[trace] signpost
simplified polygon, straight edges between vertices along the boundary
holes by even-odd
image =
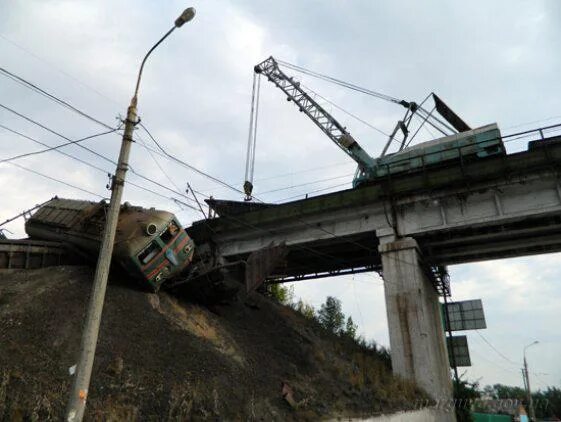
[[[448,315],[449,325],[445,325],[447,331],[458,331],[484,329],[487,328],[483,308],[482,301],[479,299],[475,300],[452,302],[445,304]]]

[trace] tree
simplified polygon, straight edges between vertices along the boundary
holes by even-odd
[[[289,287],[285,287],[280,284],[276,283],[274,284],[270,284],[267,289],[270,296],[276,301],[284,305],[292,303],[294,296],[294,290],[293,286]]]
[[[345,336],[346,336],[354,340],[356,339],[358,325],[354,324],[353,320],[351,316],[348,316],[344,332]]]
[[[315,310],[313,306],[309,304],[304,302],[301,299],[293,306],[296,311],[300,313],[305,317],[309,319],[314,319],[316,316]]]
[[[336,297],[328,296],[325,303],[321,305],[321,307],[318,313],[318,319],[321,325],[327,330],[335,334],[338,334],[342,332],[344,323],[344,315],[341,309],[341,302]]]
[[[479,387],[477,382],[473,382],[471,383],[465,380],[460,379],[459,382],[454,382],[453,386],[454,390],[455,408],[457,422],[471,422],[474,420],[471,412],[471,405],[474,401],[476,399],[480,397]]]

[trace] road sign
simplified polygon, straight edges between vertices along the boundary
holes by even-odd
[[[456,367],[464,367],[471,366],[471,362],[469,352],[467,340],[467,336],[455,336],[451,337],[447,337],[447,346],[449,357],[450,364],[452,368],[454,362]],[[454,356],[452,358],[452,352]]]
[[[446,324],[446,330],[456,331],[469,330],[486,329],[486,324],[482,302],[479,298],[478,300],[473,300],[454,302],[450,302],[446,305],[442,306],[447,306],[448,316],[450,323],[450,327]],[[444,321],[446,322],[446,308],[444,309],[445,315]]]

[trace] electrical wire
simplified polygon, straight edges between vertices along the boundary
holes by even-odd
[[[510,359],[507,357],[494,346],[483,336],[479,330],[475,330],[476,332],[488,346],[492,349],[502,358],[509,363],[515,365],[519,366],[521,364],[516,362],[515,362]]]
[[[35,174],[48,179],[59,183],[88,194],[96,196],[103,199],[107,199],[105,197],[96,193],[77,186],[53,177],[49,176],[45,174],[21,165],[11,162],[6,163],[21,169]]]
[[[41,62],[54,69],[63,75],[94,92],[101,97],[115,104],[119,105],[115,100],[110,98],[94,88],[86,84],[72,75],[64,71],[51,63],[45,59],[39,56],[28,49],[25,48],[2,34],[0,34],[0,38],[13,46],[35,58],[37,60]]]
[[[350,173],[352,174],[347,174],[339,176],[322,179],[316,180],[309,182],[304,183],[285,187],[269,190],[267,191],[259,192],[259,195],[263,195],[276,192],[287,190],[291,190],[300,187],[318,183],[350,177],[354,175],[354,173]]]
[[[303,196],[307,196],[308,194],[320,192],[340,187],[345,186],[349,186],[350,182],[340,184],[331,186],[324,188],[319,189],[308,192],[308,193],[296,195],[276,200],[276,203],[281,203],[281,202],[296,198]]]
[[[76,143],[66,136],[50,128],[45,125],[34,120],[4,105],[0,104],[0,107],[5,109],[30,122],[53,134],[62,138],[69,141],[69,143]],[[158,182],[143,175],[137,171],[131,166],[129,166],[129,170],[138,177],[144,180],[154,184],[177,195],[179,195],[190,200],[195,201],[181,192],[176,191]],[[105,156],[78,143],[76,145],[109,162],[115,165],[117,164],[114,161]]]
[[[110,126],[88,114],[75,107],[69,103],[46,91],[41,88],[35,84],[13,73],[2,67],[0,67],[0,74],[11,79],[17,83],[47,98],[93,122],[110,129]]]
[[[9,162],[26,157],[33,156],[56,150],[70,145],[74,145],[87,140],[112,133],[120,129],[120,126],[109,131],[106,131],[87,136],[86,137],[64,143],[41,150],[21,154],[0,160],[0,163]],[[0,125],[4,128],[6,126]]]
[[[111,130],[111,127],[102,121],[79,109],[68,102],[48,92],[37,85],[5,69],[0,67],[0,74],[1,74],[34,91],[62,106],[93,122]],[[166,158],[170,159],[195,172],[238,193],[244,193],[240,190],[235,188],[229,184],[187,163],[168,153],[154,138],[144,125],[140,124],[154,142],[163,153]],[[16,112],[16,111],[3,106],[7,110],[41,127],[39,123],[32,120]],[[61,135],[44,127],[43,128],[58,136]],[[88,149],[91,152],[107,160],[107,157],[104,157]],[[142,145],[149,151],[155,152],[145,145]],[[115,161],[111,161],[112,164],[116,165]]]
[[[140,123],[139,124],[146,132],[150,138],[157,146],[164,155],[170,159],[195,172],[225,187],[238,193],[244,194],[244,192],[225,182],[195,167],[181,160],[173,155],[169,154],[160,144],[145,126],[144,124]],[[204,196],[208,196],[198,192],[196,192]]]
[[[0,107],[37,126],[59,137],[68,141],[73,141],[71,139],[37,121],[16,111],[13,109],[2,104],[0,104]],[[117,163],[101,154],[100,154],[93,150],[80,144],[77,144],[78,147],[82,148],[102,159],[109,162],[114,165],[117,165]]]
[[[57,149],[54,151],[67,157],[70,158],[99,171],[105,174],[109,173],[108,171],[89,162],[81,159],[73,155]],[[14,130],[4,125],[0,125],[2,128],[24,138],[41,145],[48,146],[48,144],[42,142],[36,139]],[[127,183],[133,186],[166,199],[173,200],[171,201],[177,202],[177,199],[173,198],[163,195],[143,186],[137,184],[129,180]],[[183,204],[196,211],[197,211],[197,208],[187,204]],[[142,176],[143,179],[156,183],[149,179]],[[171,191],[177,194],[182,194],[179,192]],[[190,199],[186,195],[185,198]],[[135,175],[139,176],[138,174]]]

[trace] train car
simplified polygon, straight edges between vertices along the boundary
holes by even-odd
[[[121,206],[118,222],[112,259],[130,275],[152,289],[157,291],[165,280],[181,273],[192,262],[195,244],[172,213],[151,208],[147,209],[126,203]],[[26,221],[25,230],[30,238],[64,242],[75,247],[78,252],[93,259],[98,256],[105,224],[108,205],[105,201],[93,202],[55,197],[43,205]]]
[[[489,124],[489,125],[437,139],[425,142],[406,148],[399,152],[379,158],[375,171],[377,177],[418,170],[430,166],[441,164],[460,159],[483,158],[491,156],[507,154],[497,124]]]

